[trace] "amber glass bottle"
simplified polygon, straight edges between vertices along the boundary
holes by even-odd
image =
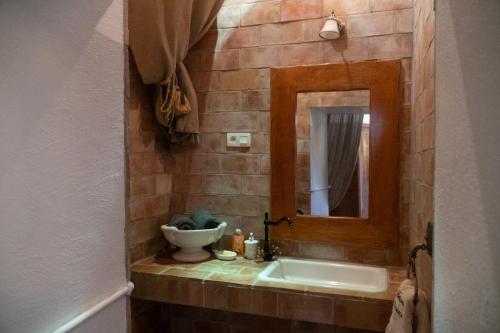
[[[242,255],[244,250],[244,236],[240,228],[236,228],[232,236],[232,250],[238,254],[236,255]]]

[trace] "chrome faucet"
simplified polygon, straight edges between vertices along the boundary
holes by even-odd
[[[269,220],[269,215],[266,211],[264,220],[265,232],[264,246],[263,253],[262,257],[264,261],[272,261],[275,256],[276,252],[278,252],[277,248],[275,248],[271,251],[270,243],[269,238],[269,226],[272,225],[278,225],[283,222],[286,221],[291,229],[292,228],[294,227],[293,223],[290,217],[283,217],[281,218],[277,221],[273,221]]]

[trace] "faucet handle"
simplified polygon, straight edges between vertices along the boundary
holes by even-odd
[[[273,245],[272,248],[273,259],[278,259],[282,254],[282,253],[277,245]]]
[[[263,253],[264,253],[263,249],[259,246],[257,248],[257,252],[256,256],[254,260],[255,262],[259,263],[264,261],[264,258]]]

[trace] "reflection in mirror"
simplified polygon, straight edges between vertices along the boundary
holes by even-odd
[[[303,211],[306,215],[357,217],[368,218],[369,168],[369,134],[370,126],[369,99],[369,90],[348,91],[297,93],[296,127],[296,172],[295,187],[296,209]]]

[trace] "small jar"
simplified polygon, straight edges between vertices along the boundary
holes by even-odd
[[[258,243],[260,242],[254,238],[253,233],[250,233],[250,235],[248,239],[244,241],[245,246],[245,250],[244,257],[251,260],[255,259],[257,255]]]
[[[236,228],[232,236],[232,250],[238,254],[239,255],[243,255],[244,247],[244,236],[240,228]]]

